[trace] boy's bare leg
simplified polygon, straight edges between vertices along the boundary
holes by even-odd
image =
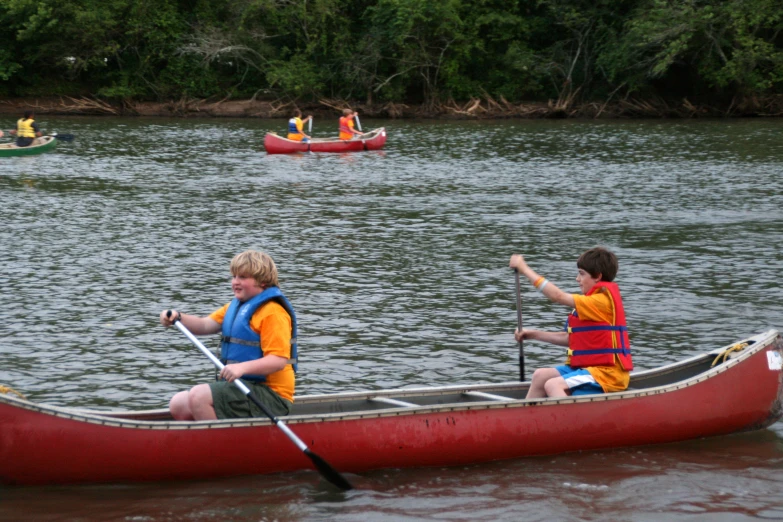
[[[531,385],[526,398],[542,398],[548,396],[545,386],[548,380],[560,377],[560,373],[554,368],[542,368],[535,370],[531,381]]]
[[[213,399],[209,384],[200,384],[190,389],[189,396],[189,408],[195,420],[216,420],[217,418],[214,408]]]
[[[568,392],[569,388],[565,380],[561,375],[560,377],[558,371],[558,377],[549,379],[545,384],[545,389],[547,397],[564,397],[570,395]]]
[[[189,396],[189,391],[182,391],[184,392],[179,392],[172,397],[169,404],[169,409],[172,416],[175,420],[194,420],[192,413],[190,412],[188,396]]]

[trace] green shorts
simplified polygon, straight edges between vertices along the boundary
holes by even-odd
[[[224,381],[209,383],[215,411],[218,419],[257,417],[266,417],[262,410],[243,393],[235,384]],[[289,414],[292,406],[292,402],[282,398],[263,383],[254,383],[243,381],[250,389],[252,394],[272,413],[276,416],[285,416]]]

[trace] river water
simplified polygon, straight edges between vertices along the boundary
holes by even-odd
[[[179,333],[157,325],[159,310],[170,307],[206,315],[231,298],[227,264],[235,253],[251,248],[268,251],[278,263],[282,288],[296,307],[301,325],[297,394],[517,380],[515,280],[507,265],[511,253],[522,252],[531,266],[562,288],[577,293],[575,260],[583,250],[601,244],[616,251],[637,368],[648,368],[681,359],[783,324],[779,277],[783,252],[783,122],[774,119],[702,121],[501,121],[461,122],[363,121],[365,128],[387,126],[389,138],[384,151],[340,155],[318,154],[266,156],[261,145],[265,131],[284,131],[284,120],[75,118],[41,117],[41,128],[77,136],[46,155],[0,160],[0,325],[0,380],[37,402],[100,409],[163,408],[172,394],[213,377],[209,362]],[[360,489],[337,494],[313,472],[182,483],[0,489],[0,520],[354,520],[358,521],[471,520],[769,520],[783,518],[783,422],[759,432],[669,445],[516,460],[449,469],[383,470],[349,477]],[[556,330],[568,311],[547,302],[525,284],[522,309],[525,327]],[[525,344],[527,370],[562,362],[562,349],[531,342]],[[315,136],[332,135],[334,122],[315,121]]]

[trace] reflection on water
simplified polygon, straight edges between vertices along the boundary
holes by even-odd
[[[783,149],[778,121],[600,122],[374,122],[390,130],[386,150],[374,153],[266,156],[261,149],[264,131],[281,129],[285,121],[50,118],[41,120],[42,127],[75,134],[77,139],[46,155],[5,159],[0,165],[1,312],[4,328],[0,380],[39,402],[93,408],[158,408],[174,393],[212,376],[209,363],[178,332],[157,326],[157,313],[168,306],[204,315],[229,300],[228,261],[238,251],[253,247],[269,251],[279,264],[282,287],[297,309],[301,322],[298,394],[397,387],[515,380],[516,376],[514,275],[506,268],[510,253],[523,252],[532,266],[566,290],[575,291],[575,259],[584,249],[600,244],[616,250],[637,367],[647,368],[730,343],[766,329],[783,327],[783,306],[778,299],[783,237]],[[780,514],[760,499],[774,486],[770,500],[781,506],[780,478],[765,482],[780,466],[780,441],[774,437],[763,460],[739,450],[736,462],[754,462],[732,470],[719,451],[659,451],[655,465],[638,463],[635,451],[518,461],[457,471],[388,471],[359,478],[370,489],[347,499],[323,499],[311,475],[254,478],[197,489],[173,487],[175,500],[139,487],[110,489],[117,518],[137,516],[123,507],[134,496],[174,507],[173,517],[208,516],[218,488],[227,488],[250,519],[327,518],[332,509],[348,518],[442,517],[447,518],[560,518],[630,505],[641,512],[693,516],[720,505],[741,517]],[[523,289],[524,326],[557,330],[567,311]],[[525,342],[527,370],[561,361],[561,349]],[[100,502],[107,489],[80,489],[79,499]],[[53,489],[44,496],[56,505],[70,489]],[[574,468],[594,468],[609,476],[581,477]],[[732,474],[740,481],[733,490],[721,481]],[[315,136],[326,136],[335,129],[315,127]],[[582,508],[565,508],[564,493]],[[685,458],[693,454],[705,455],[703,464]]]

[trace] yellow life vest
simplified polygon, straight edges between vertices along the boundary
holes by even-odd
[[[35,121],[32,119],[28,119],[20,118],[17,123],[17,136],[25,138],[35,138],[36,134],[34,129],[32,125]]]
[[[288,132],[287,139],[295,141],[302,141],[304,137],[303,132],[303,123],[301,119],[297,117],[294,117],[289,120],[289,128]]]

